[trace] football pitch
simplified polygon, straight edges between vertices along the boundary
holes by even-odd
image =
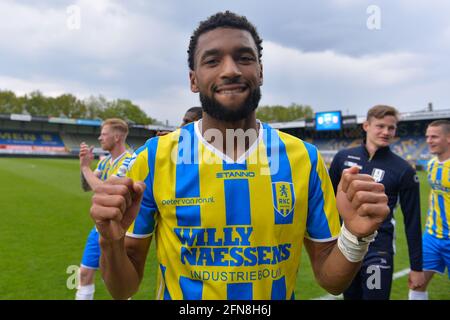
[[[79,160],[46,159],[0,158],[0,209],[2,220],[0,226],[0,299],[74,299],[75,293],[73,268],[79,265],[87,236],[93,225],[89,212],[91,193],[82,191],[80,184]],[[315,282],[306,252],[303,252],[301,265],[295,293],[297,299],[305,300],[317,298],[327,295]],[[147,261],[145,275],[139,291],[132,299],[154,299],[156,291],[156,261],[153,243]],[[396,228],[397,232],[395,264],[395,272],[401,271],[409,267],[409,262],[403,224],[403,217],[399,209],[395,214],[397,223]],[[450,282],[446,275],[435,275],[429,288],[430,299],[450,299]],[[407,276],[402,276],[394,281],[390,299],[408,299]],[[424,225],[427,208],[427,197],[429,189],[424,172],[420,172],[421,190],[422,221]],[[97,273],[95,299],[111,299],[102,281],[99,273]]]

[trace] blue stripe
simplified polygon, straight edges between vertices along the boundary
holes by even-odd
[[[107,179],[108,178],[108,174],[111,167],[110,161],[111,159],[111,155],[108,155],[104,160],[102,167],[102,173],[101,180],[103,181]]]
[[[432,199],[431,204],[432,202],[431,208],[433,216],[433,225],[431,229],[432,229],[434,235],[436,235],[437,227],[436,218],[437,220],[437,213],[435,209],[435,199],[434,195],[432,195]]]
[[[159,139],[159,137],[155,137],[148,139],[145,143],[145,144],[141,146],[134,152],[136,156],[142,152],[147,149],[148,145],[149,145],[151,140],[156,139],[160,140]]]
[[[102,172],[101,180],[104,181],[107,179],[107,175],[108,171],[109,168],[105,168],[107,167],[105,166]]]
[[[324,209],[324,197],[322,189],[322,182],[317,172],[318,158],[318,152],[315,146],[308,143],[304,142],[306,148],[310,159],[311,169],[309,180],[308,203],[307,232],[312,239],[327,239],[331,237],[331,233]]]
[[[292,224],[293,220],[293,212],[295,204],[295,192],[293,187],[292,189],[292,210],[290,214],[284,216],[276,210],[277,206],[276,191],[274,187],[274,183],[281,182],[292,183],[292,176],[291,167],[284,142],[280,138],[276,131],[267,124],[263,124],[264,134],[264,142],[266,146],[267,157],[269,161],[269,166],[271,175],[272,189],[272,193],[274,204],[274,216],[275,224]]]
[[[287,182],[292,182],[291,166],[288,158],[286,150],[285,145],[278,135],[276,131],[266,124],[263,124],[264,132],[264,142],[266,146],[268,161],[269,159],[270,170],[272,178],[272,182],[278,182],[282,181]]]
[[[190,124],[181,129],[178,145],[178,154],[176,170],[175,198],[187,198],[200,197],[200,182],[198,158],[198,140],[196,137],[194,130],[194,125]],[[177,222],[179,226],[201,226],[200,205],[192,205],[190,206],[176,206],[176,212]]]
[[[434,165],[436,162],[434,161],[430,163],[428,171],[428,180],[431,181],[432,172],[434,167]]]
[[[446,217],[445,207],[444,198],[440,193],[438,196],[438,201],[442,223],[442,230],[444,238],[448,238],[449,234],[449,228],[448,223]]]
[[[172,299],[169,292],[168,291],[166,283],[165,275],[166,269],[166,267],[160,264],[160,268],[161,270],[164,283],[164,294],[163,299],[166,300],[172,300]]]
[[[246,162],[242,163],[228,163],[225,161],[223,161],[223,170],[247,170],[247,166]]]
[[[231,284],[227,284],[227,300],[252,300],[253,296],[253,284],[251,283],[229,283]]]
[[[226,223],[228,226],[233,225],[250,225],[251,223],[250,195],[248,180],[246,179],[231,179],[227,180],[224,180],[225,195],[226,211]]]
[[[98,169],[100,170],[104,170],[103,169],[105,166],[105,159],[107,158],[103,158],[102,161],[101,159],[98,165]]]
[[[442,175],[443,167],[441,166],[440,165],[437,169],[436,177],[436,181],[441,181],[442,179]]]
[[[426,226],[425,224],[426,229],[429,229],[427,230],[431,229],[430,222],[431,219],[428,218],[432,215],[431,207],[429,207],[427,211]]]
[[[274,300],[286,300],[286,285],[285,278],[283,275],[283,277],[277,280],[274,280],[272,284],[272,290],[271,299]]]
[[[180,276],[179,283],[180,283],[180,287],[182,291],[184,300],[201,300],[202,298],[203,285],[202,281],[198,280],[194,280],[183,276]]]

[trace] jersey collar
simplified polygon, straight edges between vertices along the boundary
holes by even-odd
[[[127,150],[126,150],[120,155],[116,158],[117,159],[112,160],[112,156],[110,154],[111,158],[109,160],[111,165],[113,165],[113,166],[119,162],[117,161],[121,161],[120,160],[127,152]]]
[[[382,147],[376,150],[376,151],[372,157],[370,157],[370,155],[367,149],[366,144],[366,139],[364,139],[361,145],[366,154],[368,158],[372,160],[373,159],[377,156],[383,155],[388,153],[392,150],[390,150],[390,146]]]
[[[256,149],[263,138],[264,132],[261,122],[257,118],[257,126],[259,126],[259,131],[258,137],[245,153],[243,154],[235,161],[225,154],[216,148],[204,139],[201,128],[202,123],[202,119],[198,120],[200,121],[196,121],[194,125],[195,133],[199,141],[208,149],[215,154],[224,161],[229,164],[243,164],[251,153]]]

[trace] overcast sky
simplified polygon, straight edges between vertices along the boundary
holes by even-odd
[[[256,26],[263,40],[264,82],[261,105],[288,104],[294,103],[311,105],[315,111],[342,110],[344,114],[364,115],[368,108],[379,103],[394,105],[402,112],[424,110],[430,101],[436,109],[450,109],[450,1],[424,0],[375,1],[353,0],[306,1],[290,0],[265,1],[259,0],[214,1],[210,0],[136,0],[126,1],[100,0],[22,1],[0,0],[0,89],[13,91],[20,95],[36,90],[52,96],[70,92],[81,98],[102,95],[110,100],[120,98],[129,99],[136,103],[152,117],[178,125],[186,109],[199,103],[198,96],[190,91],[186,51],[191,33],[201,21],[218,11],[230,10],[247,16]]]

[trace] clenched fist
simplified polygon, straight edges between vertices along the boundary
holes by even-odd
[[[336,195],[337,206],[339,213],[343,220],[347,229],[354,235],[358,237],[364,237],[374,233],[389,214],[390,210],[387,204],[388,198],[384,191],[384,185],[380,183],[376,183],[370,175],[364,174],[359,174],[359,170],[356,166],[343,171]]]
[[[91,216],[95,223],[98,231],[105,240],[112,241],[120,240],[125,237],[126,232],[138,214],[143,195],[146,185],[142,182],[134,182],[128,178],[119,178],[115,177],[106,181],[95,189],[92,201],[92,205],[90,211]]]

